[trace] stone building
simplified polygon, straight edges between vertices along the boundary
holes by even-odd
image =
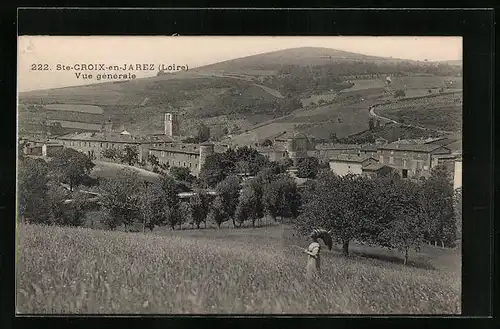
[[[362,145],[356,144],[347,144],[327,143],[322,144],[318,144],[314,150],[309,152],[309,155],[312,156],[317,157],[320,163],[328,163],[332,157],[340,156],[355,155],[359,155],[361,152]]]
[[[148,149],[148,154],[153,155],[158,159],[159,163],[172,167],[184,167],[189,169],[193,175],[198,175],[207,157],[215,152],[214,144],[209,143],[199,144],[170,143],[162,146],[153,146]]]
[[[110,149],[123,150],[127,146],[133,147],[137,149],[138,153],[139,162],[146,160],[144,150],[148,149],[147,145],[157,145],[171,142],[171,140],[166,140],[160,141],[153,139],[143,138],[128,134],[123,134],[115,132],[107,131],[105,132],[92,132],[77,133],[65,135],[58,138],[59,143],[66,147],[75,149],[86,154],[93,159],[103,159],[103,150]]]
[[[331,158],[329,162],[330,167],[331,171],[340,176],[343,176],[348,174],[363,175],[363,168],[369,165],[378,163],[377,159],[370,156],[363,156],[355,154],[350,154],[346,155],[337,155]]]
[[[378,151],[379,163],[386,165],[393,168],[404,178],[417,178],[421,176],[428,176],[432,167],[433,167],[437,164],[436,160],[432,160],[437,156],[452,154],[450,150],[440,145],[432,144],[407,144],[391,143],[389,144],[378,146]]]

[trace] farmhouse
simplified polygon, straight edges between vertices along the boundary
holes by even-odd
[[[436,165],[436,161],[433,162],[433,156],[451,154],[450,150],[440,145],[430,144],[411,144],[391,143],[384,145],[379,145],[378,150],[379,162],[393,168],[404,178],[408,178],[424,176],[428,175],[432,167]]]
[[[310,156],[314,156],[318,158],[321,163],[328,163],[331,158],[340,155],[359,155],[361,150],[362,146],[358,144],[345,144],[327,143],[322,144],[318,144],[315,151],[310,152]]]
[[[189,169],[193,174],[198,175],[207,157],[215,152],[214,144],[207,143],[201,144],[175,144],[171,143],[163,146],[153,146],[148,149],[148,154],[153,155],[158,159],[159,163],[172,167],[184,167]]]
[[[330,168],[336,175],[343,176],[348,174],[363,175],[363,168],[373,164],[377,164],[377,159],[369,156],[364,156],[349,154],[347,155],[337,155],[331,158],[329,162]]]

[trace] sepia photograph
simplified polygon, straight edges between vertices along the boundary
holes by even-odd
[[[352,315],[461,315],[462,309],[462,175],[463,58],[462,37],[430,36],[42,36],[24,35],[18,37],[17,69],[16,306],[17,315],[172,314],[274,315],[299,314]]]

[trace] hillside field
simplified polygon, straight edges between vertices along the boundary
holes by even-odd
[[[337,248],[332,251],[322,248],[322,279],[311,284],[304,281],[306,257],[296,245],[306,248],[307,242],[293,236],[291,229],[284,225],[256,228],[171,231],[162,229],[151,233],[131,233],[75,228],[67,228],[19,224],[17,230],[17,306],[17,313],[35,313],[101,313],[152,313],[161,314],[232,313],[285,314],[289,313],[372,314],[460,314],[461,269],[459,252],[426,246],[418,253],[411,253],[409,266],[403,266],[400,254],[353,244],[350,257],[343,257]]]
[[[243,57],[196,68],[189,71],[119,82],[108,82],[82,86],[25,92],[20,94],[19,121],[20,131],[31,134],[43,120],[60,120],[65,129],[97,130],[104,121],[111,119],[116,129],[125,129],[132,133],[158,133],[163,131],[163,116],[165,112],[179,112],[181,134],[187,136],[196,134],[199,123],[203,123],[212,128],[214,138],[223,138],[226,133],[234,136],[234,144],[253,143],[285,131],[292,133],[301,132],[321,138],[328,138],[333,131],[341,138],[367,129],[368,116],[365,110],[373,101],[393,98],[395,90],[404,89],[408,97],[423,96],[439,92],[441,88],[458,90],[462,89],[462,80],[457,71],[432,71],[433,66],[421,66],[418,62],[370,56],[320,47],[300,47]],[[351,80],[349,76],[376,72],[380,78],[372,79]],[[393,77],[390,86],[385,83],[385,72],[408,74],[412,76]]]
[[[376,114],[389,118],[401,123],[415,124],[421,126],[433,129],[452,131],[462,131],[463,93],[452,93],[454,94],[441,95],[433,97],[426,97],[414,99],[408,99],[376,107]]]

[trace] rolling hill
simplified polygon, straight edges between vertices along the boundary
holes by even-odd
[[[215,137],[222,137],[225,131],[244,140],[248,140],[245,136],[257,126],[263,133],[257,135],[264,137],[279,130],[318,132],[323,138],[335,129],[341,137],[366,129],[368,117],[367,108],[379,99],[388,95],[383,78],[369,78],[364,84],[343,81],[341,75],[375,73],[398,70],[421,70],[423,66],[414,62],[370,56],[325,48],[304,47],[283,50],[240,58],[201,67],[189,71],[119,82],[108,82],[82,86],[25,92],[19,94],[19,130],[22,135],[40,132],[42,122],[60,121],[66,130],[74,129],[95,130],[105,121],[110,119],[118,126],[133,132],[157,133],[163,131],[163,112],[177,111],[181,118],[181,133],[188,135],[195,133],[197,125],[202,122],[210,126]],[[405,78],[403,85],[416,90],[446,86],[442,77],[410,77]],[[296,66],[300,68],[288,71],[283,68]],[[344,122],[337,121],[340,116]]]
[[[244,57],[217,63],[194,69],[193,72],[225,72],[264,75],[272,74],[276,69],[284,65],[297,65],[301,66],[308,65],[323,65],[337,62],[356,61],[395,61],[392,59],[365,55],[328,48],[316,47],[301,47],[276,51]]]

